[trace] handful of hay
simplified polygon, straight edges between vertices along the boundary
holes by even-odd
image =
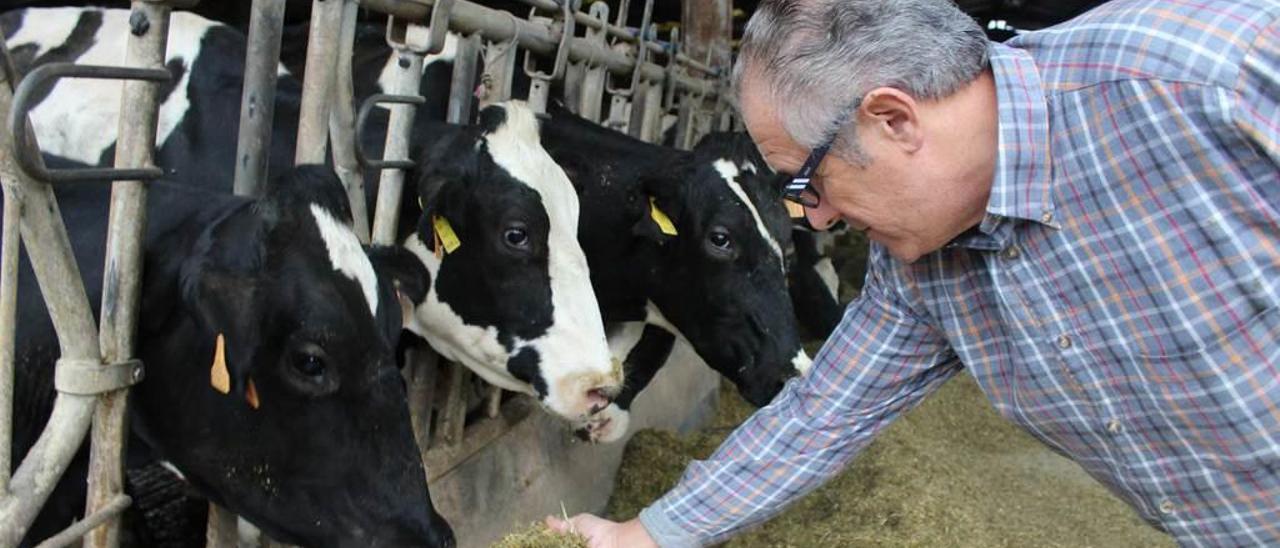
[[[588,548],[586,538],[576,533],[563,534],[550,530],[544,523],[534,522],[527,530],[510,534],[495,544],[493,548]]]

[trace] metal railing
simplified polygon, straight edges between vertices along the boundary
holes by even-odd
[[[54,369],[55,404],[45,429],[11,478],[5,461],[0,489],[0,546],[14,546],[21,540],[88,434],[91,438],[86,518],[39,545],[61,547],[82,537],[93,547],[117,547],[119,540],[119,515],[131,502],[123,492],[123,458],[127,388],[143,379],[143,363],[133,358],[141,278],[142,239],[146,222],[146,190],[143,180],[161,175],[152,167],[159,105],[159,82],[171,78],[163,67],[171,5],[190,6],[191,2],[133,2],[125,60],[126,68],[50,64],[19,83],[6,47],[0,44],[3,80],[0,84],[0,110],[10,115],[9,130],[0,135],[0,179],[4,184],[5,210],[0,286],[0,367],[0,450],[11,451],[12,397],[14,374],[18,242],[23,240],[62,351]],[[46,170],[26,117],[32,87],[67,77],[124,79],[114,169],[71,171]],[[64,183],[88,178],[112,180],[100,328],[96,326],[50,182]]]

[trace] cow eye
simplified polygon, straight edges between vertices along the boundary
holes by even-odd
[[[296,355],[293,362],[293,366],[296,371],[308,377],[320,377],[325,373],[326,367],[323,358],[313,354],[305,353],[301,353]]]
[[[504,230],[503,238],[507,245],[519,249],[527,249],[529,246],[529,238],[527,230],[523,225],[513,225]]]
[[[729,250],[732,248],[732,242],[728,233],[722,230],[715,230],[710,233],[708,237],[711,244],[718,249]]]

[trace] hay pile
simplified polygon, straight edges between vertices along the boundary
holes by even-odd
[[[588,548],[585,538],[579,535],[565,535],[554,532],[541,523],[533,523],[524,531],[509,534],[493,546],[493,548]]]
[[[1055,454],[996,415],[970,377],[961,375],[942,388],[919,408],[896,422],[844,473],[767,524],[727,543],[734,547],[889,546],[970,546],[974,547],[1025,546],[1172,546],[1172,540],[1141,522],[1133,512],[1071,462]],[[752,409],[730,388],[721,390],[721,407],[713,425],[699,433],[683,437],[652,431],[639,432],[629,445],[607,513],[614,519],[628,519],[676,482],[689,458],[705,458]]]

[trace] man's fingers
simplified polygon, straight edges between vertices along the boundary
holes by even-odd
[[[565,533],[569,532],[569,523],[554,516],[549,515],[544,518],[544,522],[547,527],[552,530],[561,533]]]

